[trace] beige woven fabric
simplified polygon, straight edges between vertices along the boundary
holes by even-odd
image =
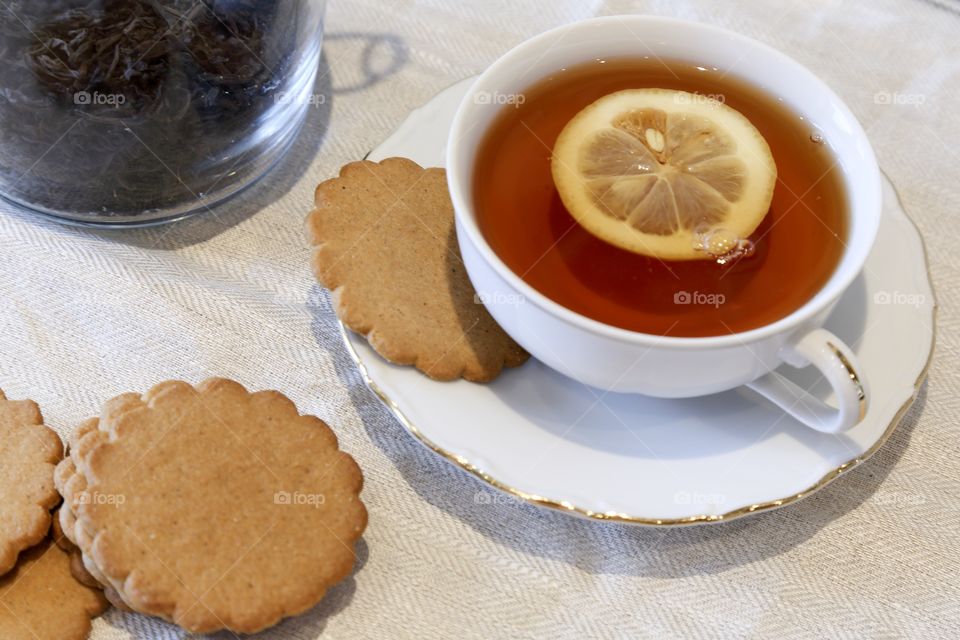
[[[259,186],[210,214],[172,227],[132,232],[99,232],[62,227],[0,203],[0,385],[11,398],[31,397],[40,403],[49,422],[64,435],[110,396],[174,377],[197,381],[214,374],[234,378],[254,389],[276,388],[330,423],[366,473],[370,526],[359,548],[359,569],[315,610],[262,636],[266,638],[690,638],[955,638],[960,624],[960,401],[960,295],[960,179],[960,116],[960,2],[953,0],[650,1],[646,2],[459,0],[334,0],[329,7],[321,92],[325,95],[292,155]],[[710,528],[655,530],[586,522],[512,502],[476,498],[491,489],[435,457],[413,440],[365,388],[340,342],[327,295],[311,279],[301,227],[315,184],[377,145],[410,111],[452,82],[481,71],[505,49],[543,30],[579,18],[612,13],[655,13],[716,23],[770,43],[815,70],[844,97],[868,130],[880,160],[925,236],[940,304],[938,346],[927,386],[889,443],[875,458],[813,497],[789,508]],[[95,624],[94,640],[183,637],[177,629],[145,618],[112,612]],[[882,98],[895,95],[922,96],[919,107]]]

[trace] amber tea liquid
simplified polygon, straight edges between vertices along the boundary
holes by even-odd
[[[643,58],[639,59],[597,61],[559,71],[534,85],[501,111],[479,147],[474,178],[475,207],[480,229],[497,255],[528,284],[566,308],[607,324],[644,333],[680,337],[714,336],[749,330],[774,322],[799,308],[826,283],[840,260],[846,239],[848,202],[841,170],[827,144],[815,137],[811,125],[775,97],[739,79],[703,65]],[[777,165],[778,179],[769,213],[751,237],[754,254],[721,265],[711,260],[666,262],[628,252],[600,240],[581,227],[565,209],[555,189],[551,173],[551,151],[556,138],[571,118],[592,102],[614,91],[641,88],[679,89],[721,100],[747,117],[767,140]]]

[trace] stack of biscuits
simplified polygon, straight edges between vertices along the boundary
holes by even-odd
[[[354,545],[366,526],[367,516],[359,495],[363,483],[360,469],[349,455],[339,450],[335,434],[317,417],[301,415],[290,400],[276,391],[251,393],[236,382],[213,378],[195,387],[179,381],[163,382],[144,394],[124,394],[106,403],[99,417],[84,422],[76,431],[68,455],[56,469],[56,483],[65,500],[59,514],[63,548],[72,555],[74,576],[83,583],[101,589],[107,599],[119,608],[159,617],[197,634],[223,630],[252,634],[317,605],[332,585],[349,575],[355,560]]]
[[[69,555],[52,543],[49,534],[52,518],[51,511],[61,501],[53,480],[55,466],[63,456],[62,446],[57,434],[44,425],[40,410],[33,401],[10,401],[0,390],[0,637],[4,640],[81,640],[89,634],[92,618],[103,612],[106,606],[102,595],[76,581],[71,574]]]

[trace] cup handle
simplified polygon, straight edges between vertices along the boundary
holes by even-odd
[[[806,334],[799,340],[784,348],[780,354],[782,361],[798,369],[813,364],[831,384],[839,406],[833,407],[816,398],[794,383],[773,371],[746,385],[771,401],[797,420],[809,427],[825,433],[838,433],[848,430],[860,422],[866,414],[868,405],[867,385],[856,358],[849,348],[833,334],[823,329],[815,329]]]

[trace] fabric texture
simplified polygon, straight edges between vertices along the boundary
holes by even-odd
[[[370,525],[358,548],[358,568],[315,609],[261,636],[265,638],[683,638],[954,638],[960,623],[960,392],[960,265],[959,248],[960,84],[960,3],[956,0],[651,1],[335,0],[328,7],[324,62],[309,120],[290,156],[257,186],[211,212],[172,226],[136,231],[94,231],[63,226],[0,203],[0,385],[10,398],[32,398],[40,404],[48,423],[65,436],[110,397],[175,377],[193,382],[215,375],[231,377],[253,389],[279,388],[306,411],[327,421],[364,470]],[[548,28],[591,16],[624,13],[668,15],[717,24],[771,44],[813,69],[845,99],[869,133],[882,165],[926,239],[932,276],[939,298],[938,343],[928,381],[891,439],[875,457],[812,497],[790,507],[718,526],[657,530],[583,521],[509,500],[487,499],[493,490],[418,445],[368,390],[343,347],[327,293],[312,278],[302,224],[316,184],[376,146],[416,107],[456,80],[476,74],[508,48]],[[187,634],[162,622],[112,611],[95,623],[94,640],[182,638]]]

